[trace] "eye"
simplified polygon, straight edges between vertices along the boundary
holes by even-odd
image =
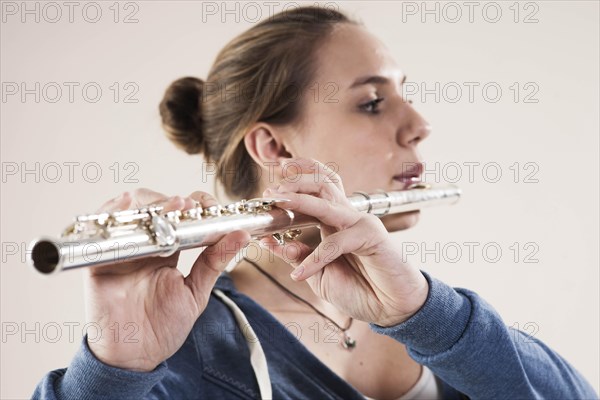
[[[385,99],[383,98],[377,98],[375,99],[370,101],[359,106],[360,109],[366,112],[373,114],[378,114],[380,111],[378,107],[379,107],[379,103],[383,101]]]

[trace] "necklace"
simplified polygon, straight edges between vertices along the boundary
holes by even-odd
[[[343,328],[330,318],[324,314],[311,304],[310,303],[291,291],[279,282],[272,276],[263,269],[256,263],[244,257],[245,261],[252,265],[261,273],[288,295],[310,307],[314,311],[337,327],[342,333],[344,337],[342,344],[343,347],[348,350],[352,350],[356,345],[356,340],[351,338],[347,331],[349,330],[353,322],[353,318],[351,316],[347,326]]]

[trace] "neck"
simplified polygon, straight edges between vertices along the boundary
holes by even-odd
[[[306,281],[298,282],[291,279],[290,274],[293,270],[292,266],[266,249],[259,246],[257,242],[253,242],[244,253],[246,259],[256,264],[263,270],[287,289],[308,302],[312,305],[332,318],[342,326],[346,325],[348,317],[339,312],[333,305],[320,298],[315,294]],[[309,307],[294,299],[266,277],[254,266],[242,258],[230,275],[235,275],[236,285],[243,285],[239,289],[244,293],[244,287],[257,286],[261,288],[261,298],[256,300],[270,304],[275,305],[277,309],[286,312],[313,312]],[[316,228],[302,229],[302,234],[298,239],[313,249],[320,243],[320,231]]]

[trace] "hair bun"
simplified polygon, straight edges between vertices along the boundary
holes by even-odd
[[[183,149],[189,154],[194,154],[201,153],[203,149],[202,114],[201,113],[201,101],[204,82],[198,78],[190,77],[184,77],[173,82],[167,89],[160,104],[159,109],[162,120],[162,124],[170,140],[177,146]]]

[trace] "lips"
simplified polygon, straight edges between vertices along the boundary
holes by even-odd
[[[408,177],[402,176],[398,176],[400,177],[394,177],[394,180],[401,183],[402,185],[401,189],[405,190],[406,189],[407,189],[414,184],[422,182],[420,176]]]
[[[420,183],[422,178],[421,177],[424,168],[422,163],[411,163],[410,165],[404,166],[402,173],[394,176],[393,180],[401,183],[402,189],[406,189],[412,185],[416,183]]]

